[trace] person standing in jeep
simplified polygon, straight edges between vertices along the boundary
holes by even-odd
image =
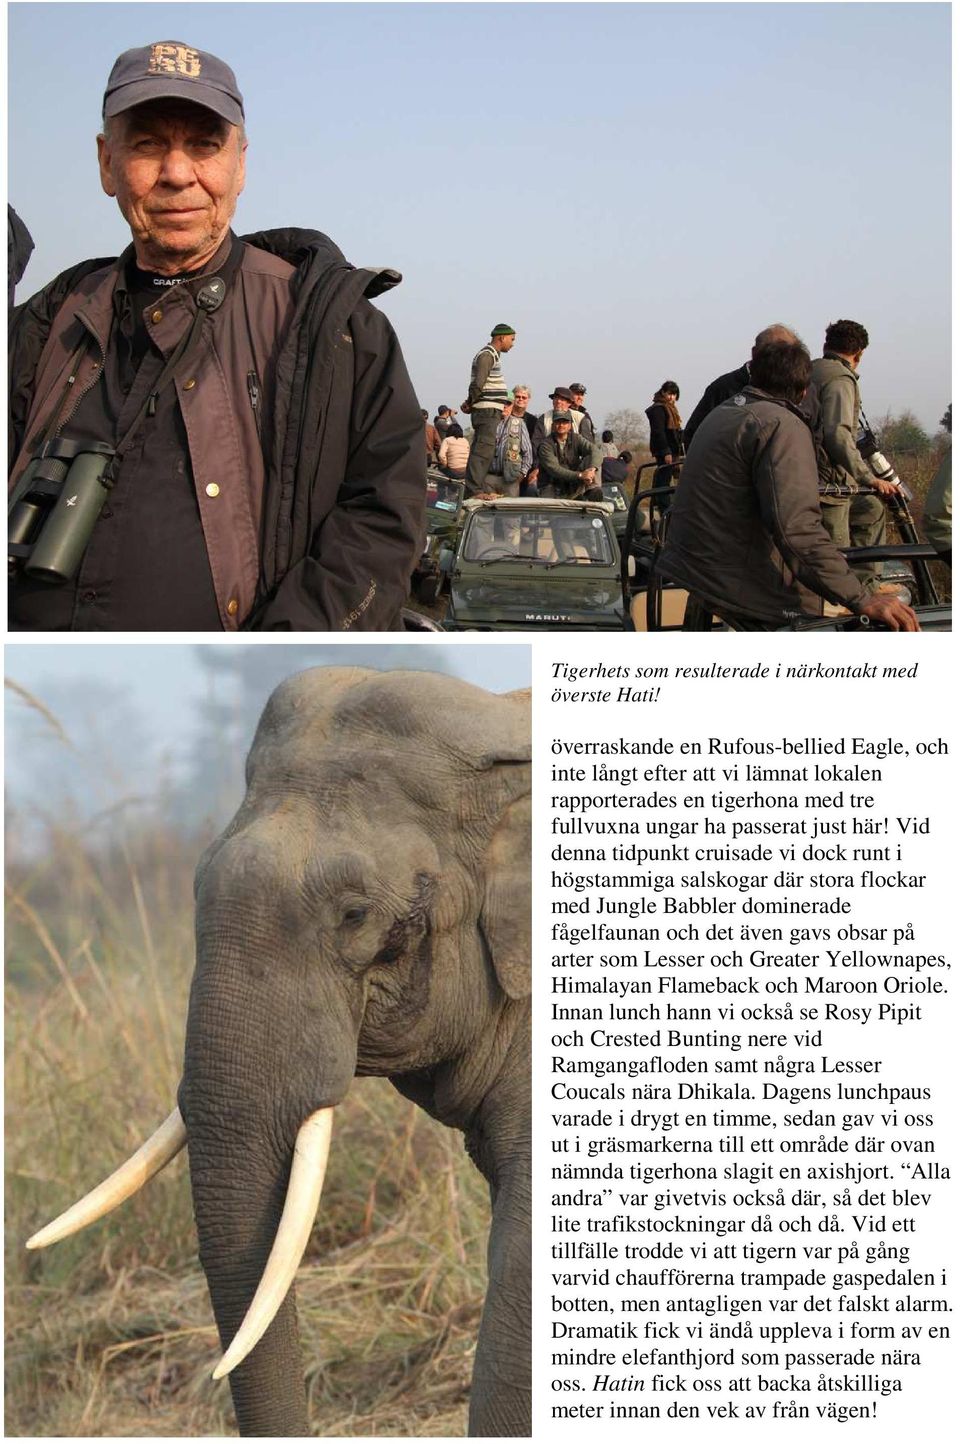
[[[98,147],[101,186],[117,202],[131,230],[132,244],[117,260],[85,262],[62,274],[13,314],[9,374],[13,490],[33,458],[56,437],[115,449],[105,480],[109,488],[74,577],[55,585],[30,577],[28,560],[17,568],[10,587],[11,630],[356,630],[396,628],[424,527],[422,418],[393,329],[367,301],[401,280],[396,272],[355,270],[326,235],[292,228],[237,238],[230,227],[244,180],[247,148],[242,97],[231,69],[217,57],[172,40],[124,52],[107,82]]]
[[[498,428],[509,396],[500,365],[500,356],[513,348],[516,337],[515,330],[504,322],[493,327],[490,339],[473,358],[468,394],[461,409],[470,415],[473,430],[466,479],[466,496],[473,496],[482,491],[495,454]]]
[[[858,367],[869,342],[868,330],[854,320],[837,320],[826,327],[823,356],[812,364],[812,382],[819,398],[823,444],[837,480],[843,486],[865,488],[864,492],[854,497],[838,498],[823,493],[821,500],[824,527],[838,547],[870,547],[882,544],[886,530],[886,509],[881,498],[896,491],[896,485],[875,476],[857,448],[861,409]],[[867,563],[855,568],[866,583],[874,585],[881,571],[880,563]]]

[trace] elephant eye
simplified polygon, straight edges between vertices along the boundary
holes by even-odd
[[[356,906],[349,909],[343,914],[342,925],[347,927],[356,928],[364,922],[368,913],[367,907],[363,906]]]

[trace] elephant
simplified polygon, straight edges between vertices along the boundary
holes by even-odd
[[[100,1186],[28,1241],[38,1248],[79,1229],[122,1202],[186,1144],[201,1260],[224,1352],[213,1377],[229,1376],[239,1431],[245,1435],[298,1436],[309,1433],[293,1283],[318,1207],[334,1111],[355,1076],[380,1075],[442,1123],[463,1131],[468,1154],[489,1184],[492,1218],[488,1246],[488,1279],[470,1392],[469,1433],[482,1437],[530,1434],[530,693],[496,695],[442,674],[321,666],[283,681],[268,700],[247,760],[246,795],[231,823],[201,857],[196,872],[196,963],[189,1000],[183,1071],[175,1109],[148,1142]]]

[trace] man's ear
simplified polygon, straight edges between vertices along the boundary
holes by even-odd
[[[239,195],[243,190],[245,185],[245,163],[248,141],[244,138],[240,147],[239,172],[240,177],[237,194]]]
[[[118,194],[112,175],[112,146],[105,134],[101,133],[97,135],[97,151],[101,186],[107,196],[114,197]]]

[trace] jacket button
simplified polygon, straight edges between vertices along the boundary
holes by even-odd
[[[152,323],[159,323],[163,317],[163,311],[159,309],[152,311],[151,317]]]
[[[220,492],[220,488],[218,484],[214,483],[208,483],[205,488],[205,492],[209,497],[214,498],[218,496]]]
[[[193,389],[196,385],[196,378],[192,378],[185,381],[184,386],[184,390],[188,390]]]
[[[238,601],[235,599],[230,599],[226,608],[227,612],[231,617],[236,615],[238,610]]]

